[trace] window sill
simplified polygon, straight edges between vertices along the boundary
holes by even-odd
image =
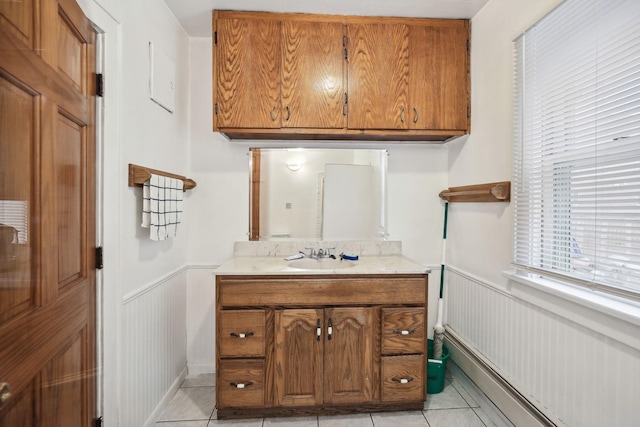
[[[509,293],[513,296],[533,304],[628,345],[640,350],[640,303],[565,283],[518,270],[509,270],[502,273],[509,281]]]

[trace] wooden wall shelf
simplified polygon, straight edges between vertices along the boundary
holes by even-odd
[[[185,191],[190,190],[196,187],[197,183],[193,180],[183,176],[141,166],[133,164],[129,164],[129,180],[128,185],[132,187],[135,186],[140,186],[151,177],[151,174],[159,175],[181,180],[184,182],[183,190]]]
[[[438,194],[440,198],[449,202],[510,202],[510,181],[499,182],[483,184],[456,187],[452,187],[442,191]]]

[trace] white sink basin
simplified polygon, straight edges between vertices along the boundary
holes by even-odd
[[[330,258],[320,258],[316,259],[310,258],[301,258],[293,261],[288,264],[290,267],[301,269],[320,270],[331,270],[347,268],[355,266],[356,264],[350,261]]]

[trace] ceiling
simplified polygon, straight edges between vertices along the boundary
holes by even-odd
[[[211,37],[211,11],[215,9],[281,12],[352,15],[451,18],[470,18],[486,4],[488,0],[318,0],[312,1],[288,0],[166,0],[165,1],[189,35],[196,37]]]

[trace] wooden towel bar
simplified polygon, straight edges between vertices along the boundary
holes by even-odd
[[[190,190],[196,187],[197,183],[193,180],[183,176],[170,173],[141,166],[133,164],[129,164],[129,180],[128,185],[132,187],[135,186],[140,186],[151,177],[151,174],[159,175],[182,180],[184,183],[183,190],[185,191]]]

